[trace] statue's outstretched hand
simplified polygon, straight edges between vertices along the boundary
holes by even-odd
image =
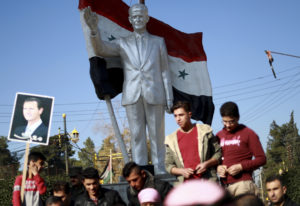
[[[96,13],[92,11],[90,7],[88,7],[83,10],[84,14],[84,18],[87,25],[90,29],[91,30],[91,34],[94,35],[97,33],[98,29],[98,17]]]

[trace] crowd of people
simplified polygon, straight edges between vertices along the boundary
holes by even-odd
[[[160,175],[156,175],[134,162],[125,163],[122,174],[128,185],[126,193],[128,199],[124,201],[118,191],[102,187],[100,183],[100,177],[97,169],[90,167],[83,170],[79,167],[72,168],[70,172],[70,182],[59,181],[53,184],[52,195],[44,203],[40,197],[47,192],[46,185],[40,173],[46,159],[43,154],[36,152],[29,153],[28,165],[23,204],[21,198],[21,189],[22,175],[17,177],[14,185],[13,196],[13,206],[29,205],[36,206],[88,206],[95,205],[99,206],[122,205],[136,206],[140,205],[147,206],[164,205],[168,206],[185,205],[219,205],[256,206],[265,205],[259,197],[259,191],[252,178],[253,171],[266,163],[266,157],[258,137],[256,133],[245,125],[239,123],[239,108],[234,102],[226,102],[221,106],[220,111],[224,127],[214,136],[211,126],[204,124],[194,124],[191,120],[191,110],[188,102],[179,102],[172,106],[172,112],[179,127],[176,131],[165,137],[165,167],[167,172],[175,177],[176,181],[167,181],[162,179]],[[295,206],[298,205],[286,196],[287,189],[280,175],[266,178],[266,189],[271,205],[282,206]]]

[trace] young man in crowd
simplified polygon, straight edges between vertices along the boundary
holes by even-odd
[[[37,206],[43,206],[41,195],[45,194],[46,190],[46,187],[43,178],[41,178],[39,174],[44,166],[44,162],[46,159],[42,153],[38,152],[31,152],[28,157],[28,170],[24,187],[25,187],[24,192],[24,200],[25,204],[21,202],[21,191],[22,179],[22,175],[17,176],[14,185],[12,202],[14,206],[28,205]]]
[[[65,206],[68,206],[73,205],[73,202],[71,202],[71,197],[69,184],[68,183],[63,181],[58,181],[60,182],[56,182],[53,186],[53,196],[61,198],[63,204],[61,205]]]
[[[240,118],[238,106],[233,102],[226,102],[221,106],[220,111],[224,127],[221,131],[218,132],[216,136],[219,138],[223,156],[222,159],[222,164],[218,166],[217,170],[222,182],[231,194],[235,196],[246,193],[258,194],[258,190],[252,178],[253,171],[266,163],[266,157],[258,136],[254,131],[244,125],[238,123]]]
[[[82,167],[73,167],[71,168],[70,169],[69,175],[71,187],[70,189],[71,199],[74,202],[77,197],[85,192],[85,189],[82,182]]]
[[[166,136],[165,143],[166,148],[165,165],[167,171],[178,179],[178,183],[182,183],[184,180],[206,178],[217,182],[216,168],[221,158],[221,149],[217,138],[213,134],[212,129],[209,125],[203,124],[193,124],[191,121],[191,105],[187,102],[177,102],[172,108],[171,110],[179,127],[177,130],[170,135]]]
[[[298,204],[297,204],[290,199],[286,194],[287,190],[287,188],[283,182],[283,181],[281,176],[274,175],[276,176],[271,176],[266,179],[266,188],[269,200],[271,201],[271,206],[298,206]]]
[[[99,181],[100,179],[98,171],[94,168],[90,167],[83,170],[82,174],[83,180],[83,184],[86,190],[86,192],[78,197],[75,202],[75,206],[89,206],[93,205],[98,206],[125,206],[125,204],[117,191],[104,188],[101,187]]]
[[[134,162],[128,162],[124,167],[122,172],[123,176],[129,184],[129,186],[127,189],[127,197],[129,202],[128,206],[138,206],[140,205],[138,197],[138,193],[143,189],[148,188],[153,188],[157,190],[161,197],[162,202],[170,190],[173,188],[172,185],[167,182],[160,180],[156,178],[148,171],[143,169],[138,165]]]

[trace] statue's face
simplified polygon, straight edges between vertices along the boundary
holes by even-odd
[[[149,17],[144,9],[140,7],[136,7],[132,9],[130,13],[129,20],[132,25],[134,30],[137,31],[142,31],[146,29],[146,25],[149,19]]]

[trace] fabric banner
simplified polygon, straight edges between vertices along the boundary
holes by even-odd
[[[109,184],[110,182],[111,176],[113,175],[112,168],[111,159],[108,160],[103,172],[100,176],[100,179],[103,180],[103,184]]]
[[[147,25],[147,29],[149,33],[159,36],[164,38],[167,46],[169,62],[169,66],[171,70],[171,74],[174,96],[174,103],[178,101],[189,101],[192,105],[192,118],[196,120],[200,120],[205,123],[211,124],[214,111],[214,106],[212,98],[212,92],[211,83],[206,62],[207,58],[202,45],[202,34],[201,32],[189,34],[184,33],[175,29],[168,25],[156,19],[151,17]],[[112,41],[117,38],[128,36],[133,30],[129,21],[128,20],[128,5],[120,0],[96,0],[79,0],[79,11],[89,6],[90,6],[92,10],[98,14],[99,20],[98,26],[101,33],[101,37],[106,41]],[[92,63],[91,58],[96,56],[92,49],[89,34],[89,30],[84,21],[83,12],[80,12],[82,26],[85,38],[89,58],[92,68]],[[120,59],[116,58],[105,58],[107,68],[122,68]]]

